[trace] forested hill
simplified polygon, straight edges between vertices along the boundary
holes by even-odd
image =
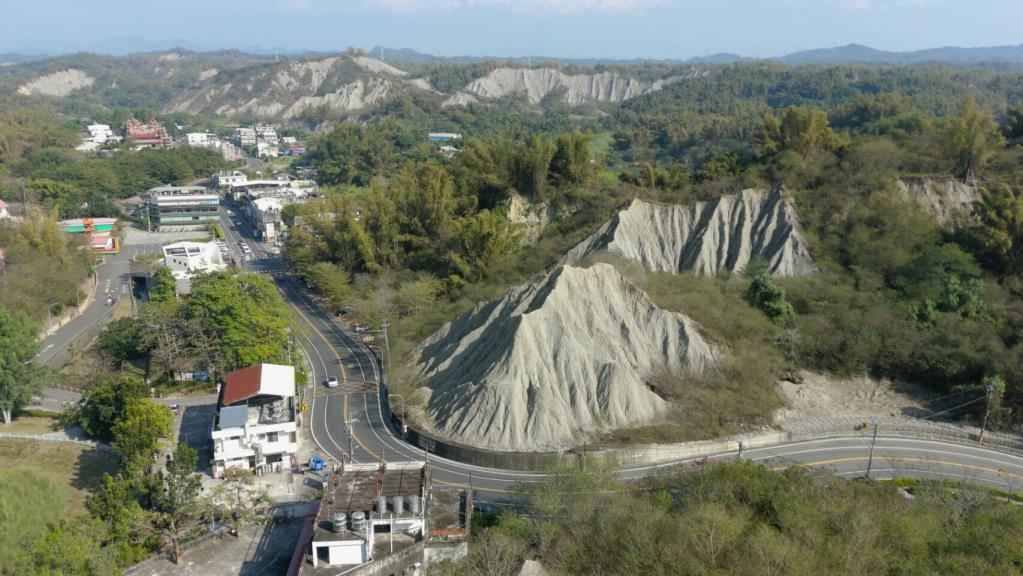
[[[840,48],[800,52],[774,60],[751,60],[727,53],[684,61],[651,61],[439,59],[406,51],[347,52],[278,57],[231,51],[200,53],[178,50],[116,57],[82,53],[13,63],[0,68],[0,95],[14,94],[29,101],[47,101],[78,116],[102,117],[110,109],[129,108],[165,116],[197,116],[235,122],[274,121],[309,130],[324,130],[344,120],[374,121],[385,116],[414,122],[424,128],[486,134],[528,125],[531,130],[558,131],[568,127],[567,117],[595,125],[608,115],[618,114],[615,122],[635,116],[656,117],[665,130],[681,121],[677,116],[664,123],[662,111],[704,114],[699,123],[717,121],[706,112],[733,120],[750,112],[750,120],[768,108],[807,103],[831,108],[861,94],[897,92],[939,115],[951,109],[967,91],[975,91],[978,102],[994,111],[1019,95],[1017,67],[1023,66],[1023,47],[947,48],[909,53],[886,52],[851,44]]]

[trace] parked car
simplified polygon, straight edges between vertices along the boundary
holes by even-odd
[[[357,324],[355,327],[355,332],[360,334],[366,332],[370,330],[370,327],[366,325],[362,324]]]
[[[329,388],[335,388],[339,386],[339,381],[337,377],[335,376],[330,376],[326,382],[326,386]]]

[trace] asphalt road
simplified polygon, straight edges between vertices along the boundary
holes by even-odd
[[[280,258],[269,253],[263,245],[253,239],[244,223],[231,227],[224,223],[234,249],[243,235],[254,252],[254,259],[244,264],[252,271],[272,273],[285,298],[304,326],[298,335],[312,375],[311,429],[314,441],[326,455],[336,460],[346,459],[350,445],[352,458],[358,462],[421,460],[428,458],[423,451],[400,440],[384,420],[379,401],[378,385],[379,369],[374,355],[349,328],[322,308],[294,277],[287,274]],[[882,436],[878,437],[871,457],[871,441],[867,436],[831,438],[791,443],[745,451],[742,457],[776,468],[798,465],[828,469],[843,477],[865,477],[869,465],[871,478],[912,477],[944,478],[1012,490],[1023,490],[1023,458],[977,446],[968,446],[936,441]],[[543,481],[544,473],[511,471],[469,465],[429,455],[434,482],[471,486],[481,499],[499,500],[513,495],[516,485]],[[618,475],[624,480],[639,479],[679,465],[699,466],[703,458],[622,469]],[[338,376],[342,383],[339,388],[328,389],[323,384],[329,376]],[[710,457],[708,461],[736,458],[735,451]],[[353,434],[349,436],[345,423],[350,421]]]
[[[375,356],[349,328],[322,308],[296,278],[288,274],[280,257],[270,253],[266,246],[254,239],[244,222],[233,222],[223,209],[220,214],[230,250],[240,258],[239,240],[245,239],[254,253],[251,261],[238,260],[251,272],[270,274],[302,325],[297,336],[311,374],[311,429],[314,441],[324,455],[339,461],[350,457],[359,462],[423,460],[428,456],[421,450],[402,441],[385,422],[379,401],[379,369]],[[842,477],[864,477],[869,465],[871,478],[912,477],[944,478],[1015,491],[1023,489],[1023,458],[977,446],[881,435],[877,438],[872,455],[869,437],[824,438],[744,451],[743,457],[777,468],[799,465],[830,470]],[[44,340],[39,362],[51,363],[56,353],[93,325],[108,321],[111,309],[105,305],[103,294],[108,286],[116,293],[129,272],[130,258],[140,251],[158,250],[161,244],[128,246],[120,255],[110,256],[98,270],[100,289],[94,302],[58,332]],[[434,482],[472,486],[480,500],[499,500],[511,497],[517,485],[543,481],[544,473],[512,471],[473,466],[429,455]],[[679,465],[700,466],[703,458],[621,469],[618,473],[623,480],[640,479]],[[76,393],[48,388],[36,404],[56,411],[79,399]],[[163,403],[209,404],[209,397],[185,400],[163,399]],[[343,384],[331,390],[323,384],[331,376],[337,376]],[[190,441],[204,433],[198,425],[185,431]],[[734,451],[709,457],[709,461],[736,458]]]

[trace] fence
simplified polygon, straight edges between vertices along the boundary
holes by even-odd
[[[8,433],[0,432],[0,439],[11,439],[68,443],[83,445],[113,455],[114,451],[110,446],[103,443],[87,440],[76,439],[65,436],[57,435],[26,434],[22,433]]]

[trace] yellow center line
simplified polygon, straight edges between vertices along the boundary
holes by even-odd
[[[334,354],[341,369],[343,382],[348,383],[348,377],[339,353],[337,349],[331,344],[323,334],[309,319],[306,315],[301,312],[296,305],[294,309],[305,321]],[[374,458],[385,463],[387,461],[363,444],[353,432],[353,427],[350,422],[348,432],[352,437],[355,443]],[[343,417],[347,418],[348,410],[348,394],[345,393],[343,399]]]

